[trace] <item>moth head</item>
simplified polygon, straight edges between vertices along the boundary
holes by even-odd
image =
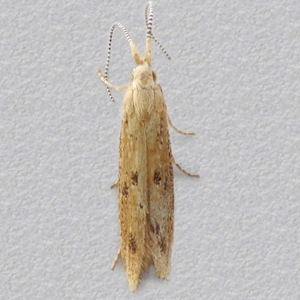
[[[144,61],[144,63],[139,65],[135,68],[134,67],[133,73],[131,76],[131,81],[134,82],[134,83],[144,87],[151,86],[156,82],[156,74],[150,67],[147,61]]]
[[[120,22],[113,23],[110,32],[107,58],[104,76],[103,75],[104,79],[108,80],[109,67],[111,50],[112,38],[115,27],[118,27],[122,30],[126,37],[131,49],[132,55],[137,67],[135,69],[131,77],[132,82],[145,86],[148,86],[156,82],[156,74],[151,70],[152,56],[151,45],[151,41],[154,40],[157,44],[160,49],[161,49],[168,59],[170,59],[169,55],[159,41],[155,37],[152,32],[153,20],[153,12],[152,1],[148,1],[145,7],[145,22],[147,30],[146,40],[145,55],[143,58],[138,51],[129,34],[124,26]],[[108,85],[106,85],[107,90],[108,94],[112,101],[115,100],[111,94],[110,89]]]

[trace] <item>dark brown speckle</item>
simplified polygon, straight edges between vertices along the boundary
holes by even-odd
[[[137,172],[132,172],[131,178],[132,182],[132,185],[137,186],[138,184],[138,172],[136,171]]]
[[[154,176],[154,183],[157,185],[159,185],[161,181],[161,177],[159,172],[157,171],[155,171]]]
[[[129,249],[132,253],[136,253],[137,249],[137,245],[135,239],[131,233],[130,232],[129,243]]]
[[[156,221],[155,224],[156,222],[155,231],[156,235],[158,235],[160,230],[160,226],[159,225]]]
[[[128,187],[126,183],[126,181],[122,190],[122,193],[125,198],[127,198],[129,193],[128,191]]]
[[[168,188],[168,178],[167,176],[164,182],[164,189],[167,190]]]
[[[155,233],[155,229],[152,223],[150,221],[150,231],[153,233]]]
[[[162,237],[159,243],[160,248],[161,252],[165,253],[166,251],[166,245],[164,237],[163,239]]]

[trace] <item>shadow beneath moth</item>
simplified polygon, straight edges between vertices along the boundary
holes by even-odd
[[[111,188],[118,186],[118,203],[121,238],[120,247],[112,266],[113,270],[120,256],[121,257],[131,292],[135,291],[141,279],[141,272],[148,269],[150,265],[154,265],[158,278],[169,279],[171,253],[173,237],[174,219],[174,198],[173,175],[173,163],[185,174],[194,177],[200,177],[184,170],[180,165],[176,163],[172,154],[168,126],[172,127],[177,132],[184,135],[194,135],[194,133],[186,133],[176,128],[169,118],[161,86],[156,83],[156,75],[151,66],[151,41],[155,41],[166,56],[170,59],[168,54],[152,33],[153,13],[152,2],[148,2],[145,7],[145,18],[147,30],[145,58],[141,57],[137,49],[124,26],[119,23],[114,23],[110,30],[108,55],[104,76],[98,68],[98,75],[105,84],[110,98],[114,101],[109,88],[126,91],[123,103],[122,123],[120,135],[119,160],[119,169],[118,180]],[[128,40],[136,66],[131,77],[132,83],[122,86],[116,86],[108,82],[108,71],[112,38],[115,27],[120,27]]]

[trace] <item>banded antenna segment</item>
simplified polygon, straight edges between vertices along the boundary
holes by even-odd
[[[108,51],[104,76],[105,79],[108,80],[108,74],[110,59],[111,50],[112,38],[115,27],[118,26],[123,32],[124,33],[129,44],[133,41],[132,40],[126,29],[121,23],[117,22],[113,24],[110,31],[109,38]],[[106,88],[109,98],[110,96],[111,101],[115,102],[115,101],[111,93],[110,89],[106,84]]]
[[[170,56],[160,42],[157,40],[152,31],[153,19],[153,5],[152,7],[153,2],[152,1],[148,1],[145,7],[145,20],[147,31],[147,38],[151,38],[156,42],[158,46],[169,60],[172,58]],[[149,14],[148,12],[149,9]]]
[[[152,32],[153,20],[153,10],[152,1],[148,1],[145,7],[145,19],[147,30],[147,40],[150,41],[146,43],[146,60],[148,57],[149,64],[151,64],[151,48],[150,44],[152,38],[154,40],[165,55],[168,59],[172,59],[170,56],[161,44],[155,37]],[[111,27],[109,37],[108,51],[105,70],[104,75],[105,80],[108,80],[109,69],[110,59],[111,50],[112,38],[114,31],[117,26],[122,30],[125,35],[127,40],[130,45],[133,57],[137,65],[142,64],[143,60],[140,56],[130,36],[125,27],[119,22],[115,22]],[[112,102],[116,102],[112,95],[110,89],[108,85],[106,85],[106,88],[108,95]]]

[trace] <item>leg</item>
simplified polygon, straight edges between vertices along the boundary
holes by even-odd
[[[168,117],[168,123],[174,130],[183,135],[195,135],[195,133],[193,132],[184,132],[175,127],[172,123],[169,116]]]
[[[114,184],[109,187],[112,189],[117,186],[118,186],[118,179]]]
[[[100,78],[108,87],[113,88],[117,90],[122,90],[127,89],[130,85],[131,84],[121,86],[117,86],[113,85],[106,80],[102,74],[100,69],[98,67],[98,74]]]
[[[177,164],[175,160],[173,157],[173,162],[177,167],[178,169],[187,175],[193,177],[200,177],[200,176],[196,174],[192,174],[183,169],[178,163]]]
[[[120,247],[115,258],[111,267],[111,268],[113,271],[115,267],[120,256],[121,252],[121,248]]]

